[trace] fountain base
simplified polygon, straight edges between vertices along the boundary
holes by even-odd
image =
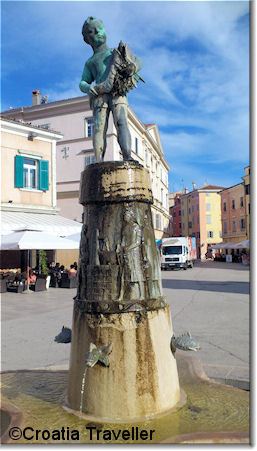
[[[187,395],[186,403],[181,407],[142,422],[133,423],[129,422],[118,424],[114,421],[110,422],[90,421],[67,412],[63,408],[66,394],[68,379],[68,371],[50,371],[38,370],[3,373],[1,378],[2,386],[2,408],[12,416],[11,425],[32,428],[32,438],[29,443],[44,444],[77,443],[86,444],[115,443],[119,444],[142,443],[249,443],[249,392],[232,387],[213,382],[207,378],[201,368],[201,364],[195,356],[187,356],[182,352],[176,351],[176,357],[180,381],[180,385]],[[155,430],[152,440],[134,439],[124,440],[120,436],[116,441],[114,437],[110,440],[104,439],[102,435],[97,439],[97,430],[113,430],[117,435],[119,430],[131,430],[137,426],[141,430]],[[74,430],[79,431],[78,438],[72,439],[71,434],[57,441],[50,437],[47,441],[40,434],[37,440],[35,430],[47,430],[51,433],[62,428],[70,431]],[[8,430],[3,431],[2,443],[22,444],[28,442],[24,437],[14,441],[9,436]],[[89,427],[95,428],[91,438]],[[15,411],[16,419],[12,418]]]
[[[133,312],[95,316],[82,312],[78,309],[74,309],[73,330],[77,333],[73,334],[71,353],[67,403],[71,409],[82,412],[101,421],[109,420],[122,422],[131,421],[132,418],[140,421],[168,411],[180,401],[180,392],[176,360],[171,352],[168,337],[172,336],[172,327],[170,317],[169,308],[166,304],[164,308],[152,311],[140,312]],[[91,368],[85,368],[85,357],[91,343],[100,346],[112,344],[112,351],[109,357],[110,364],[108,368],[98,364]]]

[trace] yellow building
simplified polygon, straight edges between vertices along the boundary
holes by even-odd
[[[79,232],[82,225],[58,215],[57,204],[56,181],[56,142],[62,138],[61,134],[52,130],[48,130],[18,121],[7,119],[1,119],[1,234],[6,234],[20,230],[38,230],[53,233],[57,235],[67,235]],[[20,266],[21,253],[13,251],[3,251],[1,261],[2,267],[14,268]],[[35,251],[32,264],[35,265]],[[75,260],[69,260],[70,264]]]
[[[208,248],[211,244],[216,244],[221,241],[222,232],[221,215],[221,201],[220,192],[224,187],[208,185],[194,190],[181,196],[181,209],[182,231],[182,236],[196,237],[197,253],[197,257],[203,259],[204,259]]]

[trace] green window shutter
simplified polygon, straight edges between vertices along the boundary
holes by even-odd
[[[49,189],[49,162],[46,160],[39,160],[39,190],[41,190],[45,191]]]
[[[15,187],[18,188],[23,188],[24,185],[23,180],[23,169],[24,157],[19,155],[15,156]]]

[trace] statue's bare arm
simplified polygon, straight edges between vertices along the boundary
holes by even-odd
[[[91,86],[91,84],[94,80],[94,78],[90,70],[88,63],[85,63],[84,69],[82,75],[81,81],[79,86],[81,91],[87,94],[96,95],[97,95],[97,93],[94,88],[94,87]]]

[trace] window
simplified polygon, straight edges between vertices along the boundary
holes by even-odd
[[[145,161],[148,166],[148,150],[146,147],[145,152]]]
[[[181,229],[181,223],[179,223],[179,229]]]
[[[181,255],[182,253],[182,246],[163,246],[162,251],[163,255]]]
[[[235,232],[236,232],[236,221],[233,221],[232,224],[232,231]]]
[[[37,185],[37,161],[33,159],[25,157],[23,163],[23,187],[25,188],[32,189],[36,189]]]
[[[28,156],[15,155],[15,187],[17,188],[36,189],[40,190],[45,191],[49,189],[49,162],[46,160],[42,160]]]
[[[191,214],[191,208],[189,208],[188,211],[189,214]]]
[[[211,219],[211,215],[206,215],[206,222],[207,224],[211,224],[212,223]]]
[[[250,184],[246,185],[245,186],[245,193],[246,195],[250,195]]]
[[[228,222],[224,221],[223,226],[223,230],[224,234],[227,234],[227,223]]]
[[[233,198],[232,203],[232,209],[235,209],[235,200]]]
[[[135,137],[135,152],[138,156],[138,139],[139,138]]]
[[[163,188],[161,188],[161,203],[164,204],[164,197],[163,192]]]
[[[227,210],[226,202],[224,202],[223,205],[223,211],[226,212]]]
[[[211,204],[210,203],[206,203],[206,211],[211,211]]]
[[[88,138],[93,136],[94,124],[94,119],[92,118],[85,118],[85,137],[89,137]]]
[[[179,210],[179,216],[181,216],[181,210]]]
[[[192,221],[188,222],[188,227],[191,228],[192,228],[192,222],[190,222]]]
[[[96,159],[95,161],[95,155],[93,154],[88,154],[90,155],[86,155],[85,158],[85,167],[91,164],[95,163]]]
[[[250,203],[248,203],[248,214],[250,214]]]
[[[161,227],[161,215],[157,213],[156,216],[156,229],[159,229],[160,231]]]
[[[184,216],[184,210],[182,210],[182,216]]]
[[[245,229],[245,219],[243,218],[241,219],[240,220],[240,226],[241,230]]]
[[[192,212],[194,212],[194,205],[192,205]]]
[[[213,238],[213,234],[214,236],[213,231],[208,231],[207,234],[207,238]]]
[[[244,205],[243,197],[240,197],[240,206],[241,208],[245,206]]]
[[[173,215],[174,219],[176,216],[176,212],[174,212]]]

